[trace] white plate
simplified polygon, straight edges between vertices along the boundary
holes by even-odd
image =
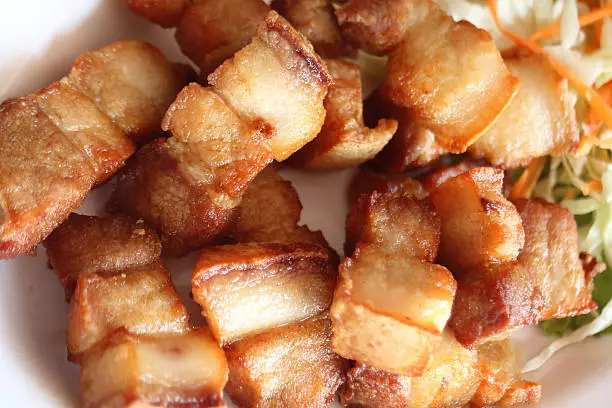
[[[11,261],[0,262],[0,407],[78,407],[78,368],[66,361],[65,334],[67,308],[62,291],[52,272],[48,269],[44,249],[35,257],[23,256]],[[48,84],[65,74],[72,60],[82,52],[96,49],[118,39],[139,39],[148,41],[159,47],[173,60],[183,59],[173,39],[171,31],[162,30],[130,14],[119,0],[16,0],[0,0],[0,99],[22,95]],[[561,352],[529,378],[541,381],[543,388],[541,408],[610,407],[610,385],[612,381],[612,336],[588,340]],[[325,175],[312,175],[291,171],[284,174],[294,182],[300,193],[304,206],[303,221],[312,228],[321,230],[336,249],[341,250],[345,215],[344,192],[351,171]],[[188,291],[190,272],[195,256],[167,262],[183,295]],[[516,339],[525,356],[530,356],[546,341],[536,329],[520,332]],[[92,214],[100,211],[110,188],[106,186],[93,192],[79,212]],[[192,302],[184,297],[194,310]]]

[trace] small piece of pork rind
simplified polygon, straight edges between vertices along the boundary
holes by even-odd
[[[145,142],[161,134],[161,120],[166,110],[182,87],[188,82],[191,68],[169,62],[158,49],[149,44],[136,41],[123,41],[114,43],[97,51],[83,54],[76,59],[69,74],[66,78],[67,83],[93,100],[99,109],[107,115],[134,141],[138,143]]]
[[[322,56],[326,58],[336,58],[344,56],[353,56],[356,54],[355,49],[346,43],[340,31],[331,0],[273,0],[271,6],[284,17],[313,44],[315,51]]]
[[[190,0],[123,0],[131,11],[131,12],[144,18],[165,28],[176,27],[179,23],[186,10],[192,3]]]
[[[419,375],[429,362],[430,354],[440,339],[442,331],[450,315],[456,288],[456,283],[449,271],[442,266],[422,261],[414,257],[404,256],[402,251],[391,252],[372,246],[365,246],[357,249],[351,258],[346,258],[340,267],[340,277],[331,309],[331,314],[334,327],[333,347],[336,352],[346,358],[356,360],[386,371],[408,375]]]
[[[134,153],[136,146],[112,120],[96,106],[95,102],[80,92],[72,88],[65,79],[54,83],[47,88],[40,90],[34,94],[40,110],[50,117],[51,121],[75,144],[79,146],[87,156],[96,174],[96,185],[104,182],[123,165],[126,159]]]
[[[560,77],[545,58],[532,55],[523,55],[504,60],[512,73],[522,81],[520,90],[509,106],[494,124],[469,149],[470,154],[477,157],[484,157],[495,166],[509,168],[525,166],[535,158],[548,155],[558,156],[573,152],[578,145],[579,134],[573,97],[564,78]],[[538,137],[533,137],[535,128]]]
[[[478,349],[478,368],[481,372],[482,380],[476,392],[472,398],[472,404],[478,407],[486,407],[521,406],[539,402],[540,394],[540,385],[536,383],[530,383],[520,378],[520,371],[516,363],[515,356],[509,341],[505,340],[483,344]]]
[[[360,48],[369,53],[377,55],[386,55],[395,49],[403,39],[409,29],[413,28],[417,22],[422,21],[432,10],[438,8],[431,0],[349,0],[335,11],[343,34],[353,43]]]
[[[372,159],[378,154],[389,141],[397,129],[397,122],[389,119],[380,119],[375,129],[371,129],[364,126],[360,67],[354,63],[338,59],[336,60],[326,60],[327,67],[333,79],[333,83],[330,87],[324,105],[327,112],[323,126],[318,136],[293,156],[291,160],[295,165],[314,170],[337,170],[356,166]]]
[[[128,165],[120,174],[108,207],[111,212],[121,212],[143,220],[157,228],[161,236],[164,254],[170,256],[180,256],[213,241],[217,237],[230,229],[236,212],[235,208],[224,208],[213,203],[208,196],[205,186],[193,183],[180,169],[177,161],[168,153],[169,148],[165,140],[157,140],[141,148]]]
[[[380,88],[371,94],[364,102],[364,117],[366,123],[369,127],[382,118],[390,118],[398,121],[398,128],[391,140],[375,158],[371,163],[372,166],[384,172],[391,173],[398,173],[410,168],[421,167],[432,163],[447,152],[436,142],[435,135],[418,122],[415,116],[409,109],[398,107],[383,96]]]
[[[364,194],[369,195],[374,192],[399,194],[413,197],[417,199],[422,199],[426,197],[427,193],[422,184],[417,180],[402,174],[390,174],[380,173],[367,169],[360,169],[355,174],[352,179],[349,186],[348,195],[349,203],[355,203],[360,196]]]
[[[97,178],[86,153],[54,124],[50,118],[42,112],[33,94],[16,99],[5,101],[0,107],[0,260],[33,251],[38,243],[44,239],[69,213],[80,205]]]
[[[164,130],[171,132],[173,138],[168,141],[168,152],[177,161],[178,169],[192,184],[203,187],[214,204],[226,208],[236,207],[236,200],[258,173],[266,167],[273,159],[269,146],[270,129],[261,121],[250,123],[241,119],[224,101],[221,97],[208,88],[192,83],[181,91],[166,113],[162,126]]]
[[[504,176],[504,171],[487,167],[479,167],[463,173],[442,183],[430,194],[430,198],[442,223],[442,234],[439,257],[440,263],[450,268],[456,276],[460,277],[474,270],[499,263],[516,260],[524,244],[524,232],[521,219],[514,205],[503,197],[502,191]]]
[[[78,277],[82,274],[95,273],[102,274],[117,273],[130,268],[145,265],[157,261],[161,254],[161,243],[156,233],[142,222],[136,222],[123,216],[115,216],[103,218],[76,214],[72,213],[44,242],[51,267],[54,269],[66,293],[66,298],[69,299],[74,291]]]
[[[453,165],[436,168],[419,179],[426,191],[433,191],[446,181],[459,175],[476,168],[486,166],[486,161],[479,159],[466,158]]]
[[[345,384],[341,386],[339,393],[340,402],[344,406],[350,408],[399,408],[410,407],[411,383],[411,377],[385,372],[361,363],[356,363],[354,367],[347,372],[347,380]]]
[[[346,224],[346,231],[345,254],[349,257],[359,243],[375,244],[384,250],[401,252],[404,256],[414,257],[425,262],[433,262],[436,258],[440,241],[440,222],[431,203],[425,200],[416,199],[405,193],[381,193],[375,192],[368,195],[362,195],[353,206],[347,217]]]
[[[96,274],[81,274],[78,279],[76,289],[71,299],[68,320],[67,340],[69,357],[72,361],[81,362],[92,347],[119,328],[124,328],[133,334],[148,334],[183,333],[189,329],[188,314],[170,279],[170,275],[161,262],[161,261],[133,268],[128,272],[106,277]]]
[[[390,56],[387,66],[385,82],[383,86],[385,96],[398,105],[410,109],[422,126],[435,134],[437,144],[452,153],[462,153],[491,126],[511,101],[519,87],[519,81],[510,74],[489,33],[465,21],[455,22],[435,6],[419,24],[407,31],[404,40]],[[429,0],[419,1],[434,3]]]
[[[268,15],[250,44],[235,54],[233,58],[225,62],[207,78],[214,89],[236,112],[240,117],[254,121],[263,120],[273,128],[270,144],[274,158],[278,161],[284,160],[316,136],[321,130],[325,117],[324,99],[332,80],[323,62],[315,53],[311,45],[282,18],[277,13],[272,11]]]
[[[298,226],[302,209],[302,205],[297,192],[291,183],[283,179],[275,168],[268,167],[256,177],[246,190],[238,210],[239,214],[234,227],[232,235],[235,240],[240,243],[255,242],[277,242],[286,244],[297,243],[310,243],[328,247],[327,242],[320,231],[311,231],[307,226]]]
[[[530,270],[543,297],[543,307],[539,316],[540,320],[585,314],[596,310],[597,306],[591,297],[593,274],[588,270],[583,269],[578,248],[578,239],[577,226],[574,218],[568,210],[560,205],[549,203],[543,200],[519,200],[515,201],[521,217],[525,231],[525,247],[517,260]]]
[[[235,342],[225,348],[230,370],[227,392],[238,407],[264,407],[277,408],[328,407],[337,389],[344,380],[344,375],[349,363],[333,352],[330,347],[331,325],[328,315],[324,314],[309,319],[305,321],[271,329],[265,332]]]
[[[337,273],[330,263],[329,252],[320,246],[301,244],[284,245],[273,243],[250,243],[204,248],[195,267],[192,280],[192,292],[195,301],[202,306],[202,312],[219,344],[226,345],[241,338],[281,325],[292,323],[317,315],[328,308],[332,299]]]
[[[182,52],[196,64],[202,71],[202,75],[207,75],[218,67],[225,60],[231,57],[240,49],[248,44],[252,37],[256,35],[258,25],[263,22],[269,10],[268,6],[261,0],[197,0],[191,4],[182,16],[175,35]]]
[[[189,406],[205,408],[220,408],[225,407],[222,399],[224,387],[228,377],[228,369],[225,356],[206,328],[179,334],[171,334],[156,336],[137,336],[120,329],[95,347],[88,354],[81,367],[80,379],[82,408],[118,407],[147,408],[163,406]]]
[[[517,329],[523,326],[536,324],[542,309],[542,296],[537,286],[538,284],[531,271],[518,262],[507,262],[480,268],[458,278],[459,283],[449,324],[459,342],[465,346],[471,348],[489,341],[502,340],[509,336]]]

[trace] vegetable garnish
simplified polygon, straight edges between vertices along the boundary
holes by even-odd
[[[541,157],[533,160],[525,169],[517,181],[513,186],[508,197],[512,200],[531,197],[533,189],[534,189],[544,169],[547,159],[546,157]]]
[[[523,38],[504,27],[499,18],[497,11],[497,0],[487,0],[495,24],[501,33],[521,47],[527,49],[535,54],[544,56],[559,75],[567,79],[570,84],[588,103],[594,111],[596,111],[608,128],[612,128],[612,108],[600,94],[582,81],[577,74],[551,56],[548,52],[535,41],[530,38]]]

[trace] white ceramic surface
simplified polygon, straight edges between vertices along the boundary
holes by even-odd
[[[78,368],[66,361],[65,330],[67,309],[62,291],[53,274],[48,268],[45,252],[41,249],[35,257],[23,256],[11,261],[0,261],[0,407],[78,407]],[[148,41],[161,48],[173,60],[183,59],[173,39],[171,31],[163,30],[131,15],[120,0],[0,0],[0,100],[30,92],[57,79],[65,73],[74,57],[85,51],[92,50],[118,39],[139,39]],[[611,389],[612,379],[612,336],[588,340],[565,350],[528,378],[540,380],[543,386],[543,399],[540,408],[612,407]],[[303,221],[312,228],[321,230],[336,249],[341,249],[346,208],[344,201],[346,183],[351,171],[325,175],[311,175],[287,170],[284,174],[296,184],[304,205]],[[182,259],[169,261],[168,265],[182,294],[186,294],[195,254]],[[515,339],[523,357],[528,357],[547,341],[536,329],[529,329],[518,334]],[[109,185],[92,192],[79,212],[93,214],[99,212],[108,194]],[[185,296],[185,300],[197,314],[197,307]]]

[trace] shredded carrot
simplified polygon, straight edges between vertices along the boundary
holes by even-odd
[[[602,181],[597,179],[583,184],[582,189],[581,187],[582,192],[585,196],[595,192],[601,192],[603,189]]]
[[[547,160],[546,157],[542,157],[532,160],[530,163],[525,169],[517,181],[513,186],[508,197],[511,199],[530,198],[543,170]]]
[[[612,4],[609,4],[579,16],[579,23],[581,28],[582,28],[602,20],[607,17],[612,15]],[[554,23],[530,35],[529,40],[537,41],[559,35],[561,31],[561,23]]]
[[[577,155],[583,155],[588,154],[592,146],[596,145],[603,148],[612,149],[612,140],[599,140],[597,137],[603,125],[603,121],[595,110],[591,109],[588,116],[586,128],[584,133],[581,138],[579,146],[577,150]],[[612,81],[609,81],[598,89],[598,93],[606,100],[609,105],[612,105]]]
[[[586,51],[589,54],[594,52],[600,48],[601,48],[601,37],[603,29],[603,22],[602,20],[595,22],[594,32],[592,37],[591,40],[587,46]]]
[[[557,72],[560,76],[564,77],[589,104],[592,110],[596,112],[602,120],[605,125],[612,129],[612,109],[601,95],[579,79],[578,76],[567,67],[555,59],[549,54],[535,41],[530,38],[525,39],[510,31],[501,24],[497,11],[497,0],[487,0],[489,6],[495,23],[501,33],[515,42],[520,46],[529,50],[535,54],[545,56],[551,65]]]

